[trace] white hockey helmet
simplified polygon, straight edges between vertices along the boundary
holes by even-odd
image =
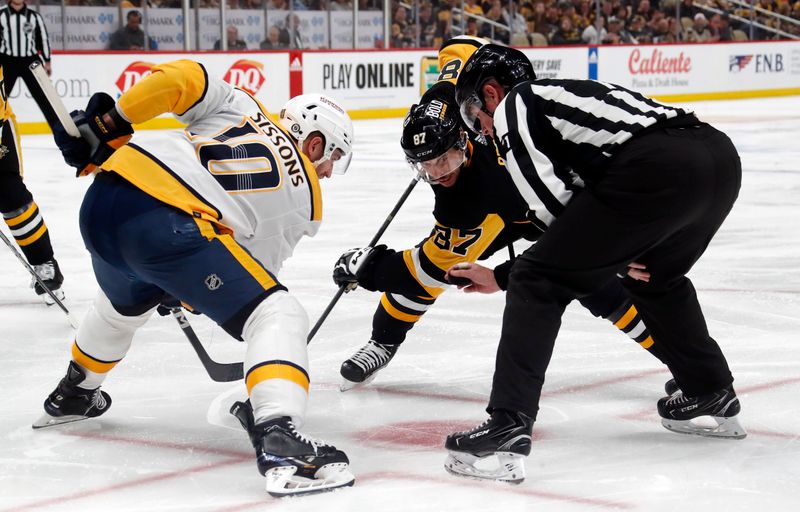
[[[352,120],[343,108],[331,98],[320,94],[303,94],[290,99],[284,106],[280,113],[279,122],[301,145],[310,134],[315,131],[321,132],[325,138],[325,150],[322,158],[317,161],[313,162],[315,166],[331,158],[335,150],[339,149],[342,153],[341,159],[333,162],[333,172],[337,174],[344,174],[348,167],[352,156],[353,128]]]

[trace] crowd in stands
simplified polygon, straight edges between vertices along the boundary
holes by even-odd
[[[463,33],[484,37],[511,45],[634,44],[689,42],[712,42],[749,39],[751,10],[728,0],[669,0],[601,0],[599,15],[594,0],[463,0],[465,15]],[[396,1],[392,2],[391,47],[436,47],[445,39],[462,33],[461,0],[423,0],[417,4]],[[757,0],[756,7],[800,21],[800,0]],[[800,37],[800,24],[783,21],[755,9],[752,19],[757,23]],[[752,39],[786,39],[784,35],[755,26]]]

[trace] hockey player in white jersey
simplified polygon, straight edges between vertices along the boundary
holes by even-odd
[[[306,342],[308,323],[306,312],[275,276],[302,236],[316,234],[323,215],[319,181],[338,167],[344,172],[351,158],[353,129],[351,119],[335,101],[318,94],[301,95],[287,102],[276,124],[255,97],[207,74],[201,64],[185,60],[155,66],[151,74],[116,100],[103,93],[94,95],[85,110],[71,113],[84,138],[72,138],[59,130],[56,139],[67,162],[83,174],[96,174],[81,206],[80,227],[100,289],[75,338],[67,374],[44,403],[46,413],[34,428],[99,416],[109,409],[112,398],[100,388],[108,373],[127,354],[135,331],[143,325],[166,296],[174,297],[214,320],[231,335],[246,342],[245,381],[250,400],[236,403],[231,410],[245,427],[256,451],[258,469],[266,478],[267,491],[276,496],[318,492],[354,484],[347,457],[342,451],[297,432],[305,414],[309,382]],[[152,142],[131,141],[132,123],[141,123],[169,111],[188,126],[184,132],[169,133]]]

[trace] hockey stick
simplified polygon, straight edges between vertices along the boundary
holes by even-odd
[[[169,310],[178,323],[181,329],[186,336],[195,351],[208,374],[214,382],[230,382],[240,380],[244,377],[243,367],[243,363],[220,363],[213,360],[205,349],[180,307],[171,307]]]
[[[57,117],[67,133],[73,137],[79,138],[81,135],[77,127],[66,109],[60,96],[56,91],[41,62],[37,59],[29,67],[34,77],[38,83],[49,103]]]
[[[420,179],[420,175],[416,175],[412,180],[407,187],[392,210],[387,217],[382,225],[366,247],[371,247],[375,245],[384,233],[395,216],[410,194],[417,183]],[[332,299],[318,320],[309,333],[307,339],[307,344],[311,341],[337,302],[345,292],[346,286],[342,285]]]
[[[68,321],[73,328],[77,330],[78,326],[78,322],[73,318],[69,310],[63,303],[43,281],[28,262],[11,242],[5,234],[0,229],[0,238],[8,247],[17,258],[34,278],[37,282],[54,301],[65,314],[66,314]]]

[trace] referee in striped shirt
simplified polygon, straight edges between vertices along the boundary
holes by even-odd
[[[737,151],[728,137],[683,109],[666,106],[619,86],[588,80],[536,79],[529,61],[519,50],[488,44],[471,56],[457,80],[456,95],[465,122],[479,132],[494,136],[519,193],[529,206],[529,218],[546,231],[537,243],[517,258],[511,270],[489,409],[493,414],[489,429],[514,423],[529,435],[537,413],[542,385],[565,307],[575,298],[585,296],[616,277],[627,274],[623,281],[683,393],[681,404],[663,397],[657,405],[661,418],[684,421],[701,414],[733,422],[739,409],[728,364],[717,343],[710,336],[693,287],[686,275],[705,249],[734,204],[741,184],[741,165]],[[491,270],[473,264],[469,270],[451,270],[450,275],[472,279],[472,291],[487,292],[498,290]],[[492,436],[468,434],[448,437],[448,447],[468,451]]]
[[[9,0],[7,5],[0,9],[0,30],[2,37],[0,41],[0,62],[3,66],[5,79],[5,91],[9,96],[18,78],[22,78],[31,94],[51,127],[57,122],[57,117],[29,68],[30,64],[40,59],[48,75],[51,75],[51,54],[47,31],[43,18],[39,13],[28,8],[24,0]]]

